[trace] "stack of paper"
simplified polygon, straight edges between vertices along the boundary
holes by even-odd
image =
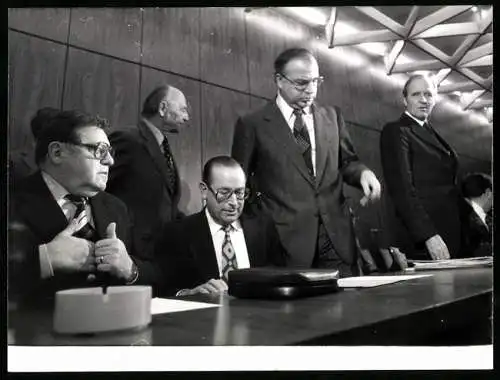
[[[373,287],[390,284],[397,282],[411,280],[418,278],[427,277],[432,275],[429,274],[422,275],[398,275],[376,276],[366,276],[352,277],[342,278],[338,280],[338,286],[342,288],[348,288]]]
[[[489,256],[484,257],[468,258],[458,259],[436,260],[409,260],[409,262],[414,264],[414,268],[417,270],[449,269],[461,268],[488,267],[493,265],[493,257]]]

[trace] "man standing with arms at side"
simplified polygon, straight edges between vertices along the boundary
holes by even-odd
[[[232,156],[239,161],[247,174],[264,212],[271,215],[277,227],[282,244],[290,256],[287,262],[287,267],[324,268],[339,269],[341,276],[358,275],[357,255],[353,226],[343,192],[343,182],[362,188],[365,195],[361,203],[380,198],[380,185],[374,173],[359,161],[352,144],[339,108],[318,106],[314,101],[323,78],[319,76],[319,65],[310,51],[300,48],[294,48],[285,51],[278,56],[275,62],[275,80],[278,90],[277,97],[263,108],[238,120],[235,129],[232,150]]]
[[[409,78],[403,89],[403,98],[406,109],[399,120],[386,124],[381,134],[380,145],[383,170],[388,193],[394,206],[396,217],[401,223],[392,229],[395,234],[394,242],[409,258],[444,259],[456,257],[460,249],[460,224],[458,204],[459,196],[457,185],[457,160],[455,152],[430,124],[428,119],[436,102],[437,89],[431,79],[422,75],[414,75]]]
[[[139,253],[141,257],[150,260],[148,278],[156,278],[157,272],[152,262],[155,242],[160,235],[165,224],[176,219],[181,215],[178,209],[180,183],[177,168],[168,142],[167,133],[172,132],[177,132],[179,127],[188,122],[189,118],[186,99],[183,93],[178,89],[168,85],[164,85],[157,88],[149,94],[144,103],[141,118],[138,124],[113,131],[110,135],[109,139],[115,151],[115,164],[111,169],[107,191],[119,197],[128,207],[131,216],[133,227],[133,239],[134,251]]]

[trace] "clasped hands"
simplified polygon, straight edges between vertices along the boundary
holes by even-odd
[[[65,229],[55,236],[53,240],[46,244],[47,250],[54,273],[59,272],[71,273],[72,272],[83,272],[87,273],[106,272],[119,279],[127,279],[130,277],[133,263],[127,252],[125,245],[116,235],[116,223],[112,222],[107,226],[105,238],[94,243],[71,235],[77,231],[78,227],[77,221],[72,220]]]

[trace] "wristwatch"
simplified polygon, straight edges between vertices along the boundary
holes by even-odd
[[[129,278],[126,283],[128,285],[132,284],[136,282],[139,276],[139,273],[137,265],[136,266],[135,262],[132,263],[131,274]]]

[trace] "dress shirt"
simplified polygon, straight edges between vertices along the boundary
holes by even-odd
[[[142,118],[142,120],[150,130],[154,136],[159,146],[163,154],[164,152],[162,143],[165,138],[165,137],[159,129],[152,123],[147,119],[146,118]]]
[[[311,148],[311,156],[313,167],[314,174],[316,174],[316,144],[315,139],[314,120],[312,111],[310,106],[303,109],[304,112],[303,119],[307,129],[310,138]],[[293,135],[293,130],[296,117],[293,112],[294,110],[283,98],[278,92],[276,100],[277,105],[285,119]]]
[[[76,211],[76,205],[64,197],[70,193],[58,182],[50,175],[42,170],[41,174],[43,179],[52,195],[64,214],[68,220],[72,220]],[[41,277],[44,278],[52,277],[54,274],[48,253],[46,244],[39,245],[40,269]],[[93,227],[94,225],[90,205],[87,202],[85,210],[87,216],[87,220]]]
[[[487,226],[486,219],[486,213],[483,208],[474,201],[475,200],[466,199],[466,200],[472,207],[475,212],[484,224]]]
[[[237,262],[238,269],[250,268],[250,266],[247,248],[244,235],[243,229],[239,220],[237,220],[231,224],[233,228],[230,232],[230,237],[233,248],[234,249]],[[222,246],[225,236],[225,232],[222,225],[218,224],[209,213],[208,209],[205,209],[205,212],[209,226],[213,244],[216,255],[220,276],[222,272]]]
[[[417,118],[411,114],[407,111],[405,111],[406,116],[407,115],[415,121],[421,126],[423,127],[425,123],[427,120],[428,119],[424,120],[421,120]]]

